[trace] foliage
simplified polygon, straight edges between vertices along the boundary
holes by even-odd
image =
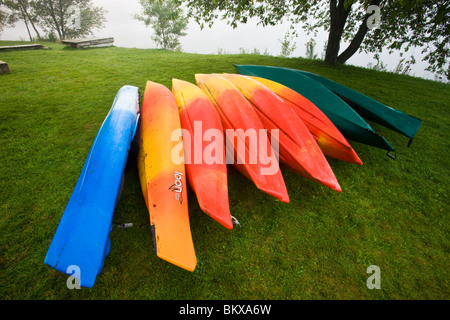
[[[376,64],[371,63],[373,62],[368,63],[367,67],[370,69],[372,69],[378,71],[388,71],[387,66],[381,59],[380,55],[378,53],[374,55],[374,59],[376,60]]]
[[[40,38],[40,34],[37,27],[38,21],[38,17],[33,9],[33,0],[1,0],[0,4],[8,10],[9,14],[8,20],[8,24],[12,26],[18,21],[20,20],[24,22],[26,26],[30,40],[31,41],[34,39],[31,33],[30,24],[39,39]]]
[[[408,52],[410,48],[414,47],[421,48],[424,55],[424,61],[427,61],[429,65],[427,70],[441,74],[445,74],[449,72],[450,44],[450,2],[445,0],[418,0],[414,1],[398,0],[383,1],[381,7],[382,23],[381,28],[372,31],[367,41],[365,41],[361,49],[367,52],[376,52],[386,48],[391,52],[397,50]]]
[[[297,35],[295,34],[297,33],[292,33],[288,31],[285,35],[282,41],[280,41],[281,43],[281,52],[280,56],[283,57],[288,57],[294,52],[296,48],[296,44],[294,40]]]
[[[181,44],[179,38],[182,36],[188,35],[183,31],[187,29],[188,22],[188,18],[184,16],[182,8],[173,0],[139,0],[143,10],[142,15],[135,15],[136,19],[144,22],[146,26],[150,26],[154,29],[154,34],[151,39],[156,42],[159,47],[170,50],[181,50]]]
[[[53,34],[57,34],[60,40],[81,37],[91,34],[95,28],[103,28],[105,21],[105,17],[106,11],[99,7],[95,7],[91,0],[2,0],[1,4],[8,8],[11,12],[10,21],[15,22],[19,20],[23,21],[26,25],[30,39],[33,40],[28,24],[30,24],[35,32],[38,38],[42,38],[38,27],[42,28],[50,39]]]
[[[316,42],[312,37],[306,44],[306,58],[311,59],[317,59],[318,55],[316,53],[315,55],[315,50]]]
[[[91,0],[45,0],[41,1],[35,1],[33,6],[38,16],[40,16],[40,24],[46,32],[56,31],[60,40],[81,37],[91,34],[95,28],[102,28],[106,20],[105,17],[106,12],[103,8],[94,6]]]
[[[415,56],[411,56],[409,60],[405,60],[407,59],[405,58],[400,59],[395,69],[394,68],[394,73],[403,74],[409,74],[411,70],[411,67],[416,61],[414,57]]]
[[[1,33],[6,25],[7,25],[8,15],[8,13],[0,7],[0,35]]]
[[[304,30],[312,34],[320,28],[326,29],[329,33],[325,62],[343,64],[359,50],[377,53],[385,46],[390,50],[407,50],[411,47],[423,47],[424,60],[429,62],[429,70],[443,74],[449,72],[449,68],[450,18],[450,2],[446,0],[323,0],[316,1],[300,0],[281,1],[273,0],[248,1],[244,0],[219,0],[215,1],[205,0],[177,0],[181,3],[185,3],[190,9],[190,14],[203,28],[206,24],[210,26],[218,19],[225,19],[232,27],[237,27],[238,23],[245,23],[251,18],[255,18],[263,25],[274,25],[287,18],[294,24],[301,23]],[[381,26],[373,29],[370,23],[376,18],[380,19]],[[374,12],[366,10],[371,6],[377,6],[379,10],[379,16]],[[340,47],[345,42],[349,45],[341,52]]]

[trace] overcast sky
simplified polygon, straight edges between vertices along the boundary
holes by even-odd
[[[233,29],[222,21],[216,22],[213,27],[201,30],[195,22],[191,21],[187,31],[188,35],[181,38],[183,51],[193,53],[214,54],[220,51],[226,53],[239,53],[242,47],[247,53],[257,49],[261,54],[267,52],[272,55],[279,55],[281,51],[281,41],[289,28],[289,24],[280,24],[276,26],[264,28],[251,21],[245,25],[239,25],[237,29]],[[105,28],[94,32],[97,37],[114,37],[116,46],[136,48],[157,48],[151,39],[152,30],[141,22],[132,18],[133,14],[140,13],[141,9],[138,0],[93,0],[94,5],[102,7],[108,11],[106,16],[107,20]],[[23,23],[18,23],[14,29],[5,29],[1,36],[1,40],[28,40],[27,32]],[[420,61],[420,50],[416,49],[408,53],[407,58],[413,53],[417,61],[411,74],[420,77],[434,79],[434,76],[424,70],[426,64]],[[300,32],[300,37],[296,39],[296,49],[291,56],[295,57],[304,56],[306,49],[305,44],[312,37]],[[367,67],[368,63],[376,63],[372,55],[356,54],[346,63],[349,64]],[[381,60],[388,65],[388,70],[394,70],[400,58],[397,54],[392,56],[384,53]],[[327,38],[327,34],[321,30],[315,38],[317,45],[315,49],[316,53],[321,56],[325,42]]]

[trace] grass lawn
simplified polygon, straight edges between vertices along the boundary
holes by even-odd
[[[0,299],[339,299],[450,299],[449,231],[450,85],[406,76],[348,66],[332,67],[318,61],[255,55],[205,55],[125,48],[70,49],[58,44],[47,44],[50,50],[0,52],[0,59],[8,63],[13,73],[0,76],[1,214],[0,219]],[[134,159],[128,163],[122,196],[114,216],[114,223],[132,222],[135,227],[128,229],[113,228],[111,233],[112,247],[93,289],[69,290],[66,286],[67,277],[43,264],[44,258],[94,139],[120,87],[130,84],[139,87],[142,95],[147,79],[171,87],[171,79],[176,78],[194,82],[195,73],[235,72],[232,63],[273,65],[295,68],[317,73],[349,86],[382,102],[425,121],[411,147],[407,147],[408,139],[381,126],[373,125],[397,150],[397,160],[388,159],[385,151],[350,141],[364,163],[361,167],[330,159],[330,163],[344,191],[339,194],[282,169],[292,203],[284,204],[260,191],[233,168],[229,166],[229,191],[231,211],[243,227],[229,231],[200,211],[194,194],[189,191],[190,220],[198,262],[196,270],[192,274],[154,256],[148,215],[140,188]],[[367,267],[377,265],[381,270],[381,290],[369,290],[366,285]],[[8,45],[12,42],[1,41],[0,45]]]

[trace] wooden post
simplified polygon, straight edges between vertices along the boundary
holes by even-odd
[[[11,71],[7,63],[3,61],[0,61],[0,74],[4,74],[11,73]]]

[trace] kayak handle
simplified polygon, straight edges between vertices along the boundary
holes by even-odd
[[[241,225],[237,219],[233,216],[231,216],[233,224],[234,225],[236,225],[240,227],[241,229]]]
[[[413,141],[412,137],[409,141],[407,148],[408,146],[408,149],[411,145]]]
[[[396,160],[397,155],[396,150],[393,151],[394,153],[394,155],[389,154],[392,152],[392,151],[389,151],[387,154],[388,157],[394,160]]]

